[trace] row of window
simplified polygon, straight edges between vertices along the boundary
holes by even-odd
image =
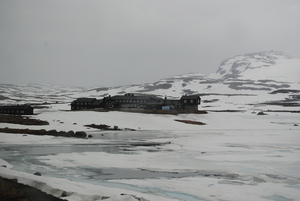
[[[146,100],[115,100],[115,102],[120,103],[146,103]]]
[[[23,110],[0,110],[0,113],[18,113],[22,114],[26,112]]]
[[[75,102],[75,105],[90,105],[92,103],[80,102]]]
[[[73,107],[70,109],[87,109],[87,107]]]
[[[194,103],[194,100],[190,100],[190,103]],[[186,100],[184,100],[184,103],[188,103],[188,101]]]
[[[133,104],[124,104],[120,107],[127,108],[145,108],[146,106],[145,105]]]

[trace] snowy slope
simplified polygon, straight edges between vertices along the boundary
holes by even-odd
[[[202,108],[210,107],[210,109],[226,109],[224,107],[218,108],[219,105],[228,105],[227,109],[239,109],[235,106],[224,103],[235,102],[241,104],[254,104],[269,101],[281,101],[292,100],[299,103],[300,77],[300,59],[296,59],[281,52],[271,51],[262,52],[240,55],[224,60],[214,74],[206,75],[199,73],[192,73],[184,75],[179,75],[163,79],[153,83],[147,83],[139,85],[134,85],[114,87],[98,87],[87,89],[75,87],[58,86],[47,84],[10,85],[0,84],[0,104],[14,104],[33,103],[38,104],[45,103],[70,103],[75,99],[81,97],[89,97],[102,98],[109,95],[120,95],[128,93],[154,94],[158,96],[172,98],[178,98],[184,95],[199,94],[202,99]],[[230,98],[227,96],[235,96]]]
[[[269,80],[291,82],[300,82],[300,60],[287,55],[283,52],[271,51],[262,51],[264,52],[253,53],[241,55],[230,58],[223,61],[217,70],[215,78],[220,78],[224,79],[233,78],[245,79],[256,80]]]
[[[269,51],[240,55],[224,60],[221,64],[216,73],[208,75],[204,75],[199,73],[192,73],[184,75],[180,75],[160,80],[154,83],[131,86],[126,86],[111,88],[100,88],[91,90],[85,95],[103,96],[109,94],[121,94],[129,92],[163,95],[178,97],[184,94],[201,94],[207,91],[213,93],[237,93],[236,90],[243,93],[248,93],[252,90],[257,91],[264,91],[268,92],[280,89],[296,89],[299,87],[300,79],[300,59],[293,58],[281,52]]]
[[[162,79],[157,82],[131,86],[83,88],[60,86],[45,84],[12,85],[0,84],[0,104],[15,104],[32,103],[39,107],[31,117],[48,121],[50,125],[40,126],[31,126],[32,129],[85,131],[95,137],[87,139],[67,138],[48,136],[37,136],[0,133],[0,177],[16,179],[21,183],[27,184],[59,197],[64,195],[63,199],[74,201],[86,200],[91,201],[102,200],[103,196],[112,201],[143,200],[204,200],[208,201],[227,200],[298,200],[300,187],[299,168],[299,132],[300,118],[299,113],[293,113],[289,111],[300,111],[300,96],[299,59],[294,59],[280,52],[270,51],[237,56],[223,61],[216,73],[209,75],[193,73]],[[69,103],[79,97],[101,97],[132,92],[177,98],[184,94],[200,94],[202,102],[198,109],[208,110],[208,114],[193,114],[163,115],[117,112],[71,111]],[[89,129],[83,125],[92,123],[136,129],[136,131],[101,131],[94,129]],[[175,121],[175,119],[200,121],[207,124],[202,126],[186,124]],[[0,123],[0,128],[26,128],[29,126],[4,123]],[[132,146],[133,143],[162,143],[158,146]],[[264,110],[268,115],[257,116],[256,112]],[[32,174],[38,171],[42,173],[40,177]]]
[[[4,84],[0,84],[0,104],[31,104],[50,103],[57,103],[55,102],[61,103],[68,102],[73,99],[73,95],[84,91],[84,89],[77,87],[61,86],[50,84],[26,84],[22,85]]]
[[[216,73],[208,75],[204,75],[200,73],[192,73],[184,75],[179,75],[168,78],[162,79],[154,83],[148,83],[140,85],[115,87],[113,88],[94,88],[76,95],[79,97],[103,97],[109,95],[114,95],[128,93],[132,93],[155,94],[163,97],[166,96],[169,98],[178,98],[184,95],[199,94],[202,99],[202,108],[219,109],[239,109],[240,105],[263,103],[267,101],[283,101],[292,100],[299,105],[300,75],[300,59],[296,59],[281,52],[269,51],[240,55],[224,60],[221,64]]]

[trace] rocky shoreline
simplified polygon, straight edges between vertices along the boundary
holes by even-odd
[[[8,115],[0,114],[0,123],[10,123],[14,124],[29,125],[49,125],[49,122],[37,119],[32,119],[26,116],[19,116],[21,115],[16,116],[12,115]]]
[[[18,183],[16,179],[8,179],[0,177],[0,196],[1,200],[6,201],[42,201],[40,200],[47,201],[67,201],[64,199],[58,198],[52,195],[48,194],[30,186]]]
[[[76,131],[78,132],[71,131],[65,132],[67,131],[62,131],[50,130],[46,131],[45,129],[36,130],[32,129],[19,129],[11,128],[5,127],[7,128],[0,128],[0,132],[4,133],[23,134],[25,137],[26,135],[26,134],[42,136],[44,135],[48,135],[58,137],[66,137],[81,138],[85,139],[86,138],[90,138],[93,136],[91,135],[87,135],[86,132],[82,131]]]

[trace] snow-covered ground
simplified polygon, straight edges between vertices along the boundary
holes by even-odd
[[[39,107],[31,117],[47,121],[51,124],[44,126],[28,126],[13,124],[0,123],[0,128],[25,128],[64,131],[85,131],[94,138],[84,139],[10,134],[0,133],[0,177],[15,178],[19,182],[33,186],[53,195],[72,201],[94,201],[103,199],[111,201],[158,200],[216,201],[235,200],[295,201],[300,199],[300,108],[299,104],[300,90],[299,74],[300,61],[281,52],[269,51],[241,55],[224,60],[216,73],[206,76],[197,72],[159,80],[158,82],[132,86],[104,87],[87,89],[72,87],[65,87],[46,84],[12,85],[0,84],[0,105],[32,103]],[[208,114],[161,115],[118,112],[70,111],[70,103],[75,99],[81,97],[94,97],[100,99],[106,96],[126,93],[135,93],[154,94],[162,97],[179,98],[185,94],[200,94],[202,101],[199,110],[207,110]],[[133,129],[137,131],[101,131],[94,129],[89,129],[83,125],[94,123]],[[174,119],[199,121],[207,125],[192,125],[179,122]],[[268,115],[257,115],[261,110]],[[36,172],[40,172],[42,176],[32,175]]]
[[[63,111],[70,106],[64,104],[53,105],[51,109],[41,111],[35,118],[50,121],[50,126],[31,126],[32,129],[82,130],[95,136],[89,139],[79,139],[44,136],[28,136],[0,133],[1,153],[0,167],[6,164],[7,168],[1,167],[0,176],[8,178],[17,178],[19,182],[30,185],[57,196],[64,194],[64,199],[71,200],[101,200],[103,196],[111,198],[106,200],[138,200],[134,196],[148,200],[299,200],[300,180],[300,128],[295,125],[300,125],[300,113],[270,112],[266,115],[259,116],[253,113],[251,108],[246,108],[245,112],[210,112],[206,114],[157,115],[119,112]],[[98,131],[94,129],[88,129],[82,125],[92,123],[99,124],[116,125],[122,128],[133,128],[137,131]],[[201,121],[207,124],[202,126],[185,124],[173,120],[178,119]],[[134,146],[133,143],[157,143],[157,146]],[[18,128],[23,126],[1,123],[0,127]],[[37,171],[41,172],[42,176],[32,175]]]

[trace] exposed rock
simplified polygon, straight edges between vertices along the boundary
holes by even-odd
[[[56,136],[64,137],[68,137],[68,136],[67,132],[63,131],[59,131]]]
[[[183,120],[175,119],[175,121],[176,121],[188,124],[203,125],[207,125],[205,123],[196,121],[188,120]]]
[[[27,134],[35,135],[39,135],[39,136],[43,135],[47,135],[61,137],[69,137],[84,138],[88,137],[90,138],[93,136],[91,135],[87,136],[86,132],[82,131],[81,131],[74,133],[74,131],[67,131],[69,132],[63,131],[56,131],[55,129],[47,131],[43,129],[42,130],[24,129],[18,129],[4,128],[0,128],[0,132],[8,133],[21,134],[25,134],[24,137]]]
[[[0,114],[0,123],[10,123],[14,124],[31,125],[49,125],[49,122],[36,119],[31,119],[28,117],[18,116],[6,115]]]
[[[137,131],[135,129],[127,128],[125,128],[125,130],[132,131]]]
[[[95,124],[91,124],[89,125],[85,125],[85,127],[96,128],[96,129],[107,130],[121,130],[117,127],[119,126],[114,126],[114,128],[109,128],[111,127],[105,124],[101,124],[97,125]]]
[[[72,137],[74,135],[74,131],[68,131],[67,133],[68,137]]]
[[[57,136],[55,135],[57,135],[57,131],[55,130],[49,130],[48,132],[47,130],[47,135]]]
[[[82,131],[77,131],[74,135],[73,137],[80,138],[86,138],[87,136],[86,132]]]
[[[261,111],[256,114],[258,115],[267,115],[267,114]]]
[[[34,175],[38,176],[42,176],[43,175],[39,172],[35,172]]]

